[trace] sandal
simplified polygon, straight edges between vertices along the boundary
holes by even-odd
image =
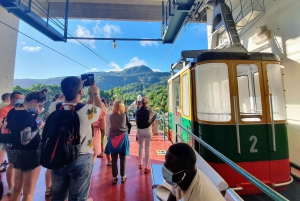
[[[112,162],[107,162],[107,166],[111,166],[112,164]]]
[[[126,179],[127,181],[127,176],[126,175],[122,177],[121,178],[121,182],[124,183],[125,183]]]
[[[150,172],[150,169],[149,168],[145,168],[144,173],[146,174]]]
[[[118,177],[113,177],[112,182],[113,185],[117,183],[118,179]]]

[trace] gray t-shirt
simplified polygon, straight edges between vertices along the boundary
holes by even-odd
[[[110,126],[108,130],[108,135],[111,137],[113,137],[121,134],[125,132],[127,132],[126,118],[126,114],[124,113],[120,114],[120,115],[112,113],[111,115],[110,113],[108,120],[109,118],[109,124]]]

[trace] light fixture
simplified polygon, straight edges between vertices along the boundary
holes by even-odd
[[[114,39],[113,41],[113,48],[116,49],[117,47],[116,41]]]
[[[286,68],[282,65],[280,65],[280,68]]]

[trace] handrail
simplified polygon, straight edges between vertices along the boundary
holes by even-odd
[[[185,131],[201,144],[206,148],[213,153],[223,161],[231,167],[245,178],[255,185],[258,188],[266,194],[273,199],[277,201],[285,201],[289,200],[287,199],[260,181],[252,175],[229,159],[225,156],[216,150],[197,136],[186,129],[181,125],[179,123],[175,122],[179,127]]]

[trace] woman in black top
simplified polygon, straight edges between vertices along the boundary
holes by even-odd
[[[35,188],[40,172],[40,156],[38,148],[41,139],[40,138],[39,132],[44,126],[44,122],[37,123],[34,116],[39,111],[43,111],[39,108],[43,108],[46,98],[47,89],[44,90],[27,94],[23,103],[12,109],[10,111],[7,116],[7,128],[11,131],[13,148],[12,153],[12,157],[11,161],[15,169],[15,185],[11,197],[11,201],[19,201],[20,199],[22,189],[23,187],[23,200],[29,201],[33,200],[33,196]]]

